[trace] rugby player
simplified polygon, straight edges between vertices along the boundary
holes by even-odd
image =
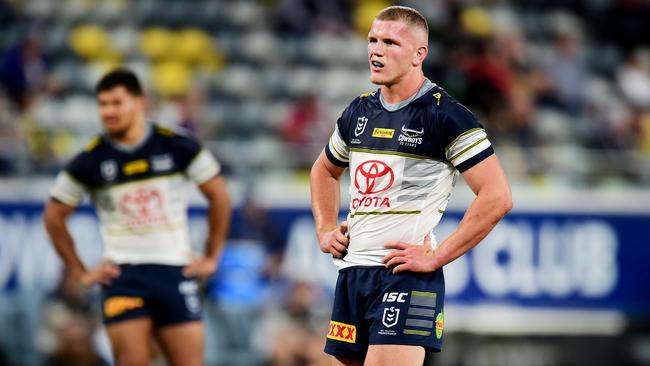
[[[119,67],[102,77],[96,87],[96,96],[104,131],[75,156],[58,175],[44,212],[44,223],[52,241],[68,272],[84,286],[102,284],[103,318],[117,365],[149,365],[151,361],[151,340],[156,337],[170,365],[203,365],[204,334],[197,280],[208,276],[214,272],[225,241],[230,219],[230,204],[225,180],[220,174],[220,165],[210,152],[192,138],[182,133],[145,122],[145,103],[140,82],[133,72]],[[91,268],[86,268],[77,254],[65,220],[81,202],[84,195],[88,193],[98,214],[104,246],[104,261]],[[189,183],[197,185],[208,202],[208,236],[204,255],[193,255],[188,232],[187,204]]]
[[[356,98],[343,112],[327,145],[312,167],[310,180],[313,212],[320,249],[332,255],[336,264],[340,267],[331,319],[327,333],[325,351],[332,356],[332,365],[422,365],[426,351],[441,351],[444,323],[444,281],[442,267],[477,245],[512,207],[511,194],[507,180],[484,129],[471,112],[423,75],[422,66],[428,51],[428,26],[421,14],[412,8],[393,6],[382,10],[374,20],[368,35],[368,52],[371,80],[379,89]],[[455,180],[460,173],[476,196],[456,230],[438,245],[431,232],[443,215]],[[340,176],[349,167],[351,199],[347,221],[338,224]]]

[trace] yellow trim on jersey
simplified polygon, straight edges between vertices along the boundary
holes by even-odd
[[[86,144],[85,149],[85,151],[91,151],[98,146],[101,140],[102,139],[98,136],[96,136]]]
[[[369,211],[355,212],[350,214],[350,218],[358,215],[360,216],[371,215],[407,215],[420,214],[421,212],[420,210],[416,210],[414,211]]]
[[[481,143],[486,140],[487,140],[487,137],[483,137],[474,143],[464,149],[455,155],[450,158],[449,161],[451,162],[461,156],[468,151],[477,145]]]
[[[411,329],[404,329],[403,333],[406,334],[418,335],[423,336],[430,336],[431,334],[431,332],[430,331],[426,331]]]
[[[176,134],[176,132],[169,128],[158,126],[156,126],[156,131],[161,134],[167,136],[175,136]]]
[[[439,106],[440,105],[440,101],[442,96],[440,92],[437,92],[431,95],[437,99],[437,104],[435,105]]]
[[[361,94],[360,97],[361,98],[365,98],[369,96],[374,96],[376,92],[376,90],[374,91],[366,92]]]
[[[350,148],[350,152],[359,152],[377,154],[392,155],[410,158],[422,160],[428,160],[443,161],[432,157],[423,156],[412,154],[395,151],[389,150],[380,150],[361,148]]]
[[[459,139],[466,135],[476,131],[483,130],[485,129],[477,127],[469,130],[462,133],[455,139],[449,144],[447,146],[445,149],[445,153],[454,145],[458,142]]]
[[[335,145],[332,140],[333,138],[334,137],[330,137],[330,142],[329,144],[333,149],[336,154],[339,155],[340,160],[344,162],[347,162],[349,159],[342,154]]]

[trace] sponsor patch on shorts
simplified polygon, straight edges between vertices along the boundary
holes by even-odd
[[[345,342],[350,343],[356,343],[356,326],[334,321],[330,321],[328,334],[327,338],[331,339]]]
[[[107,299],[104,303],[104,313],[106,317],[110,318],[124,313],[128,311],[133,310],[140,308],[144,306],[144,300],[140,297],[131,297],[119,296],[117,297],[111,297]]]

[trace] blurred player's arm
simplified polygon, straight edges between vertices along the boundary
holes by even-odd
[[[340,178],[346,167],[340,167],[335,165],[329,160],[324,152],[322,152],[312,167],[310,175],[311,199],[312,210],[316,226],[316,231],[321,251],[325,253],[330,253],[335,257],[342,257],[347,248],[349,241],[346,235],[347,231],[347,222],[337,225],[339,209],[340,209]]]
[[[119,268],[112,263],[105,261],[94,267],[90,270],[87,270],[77,254],[74,246],[74,242],[67,227],[66,219],[75,211],[76,207],[61,202],[53,198],[46,203],[43,216],[44,225],[56,251],[63,262],[69,275],[84,286],[89,286],[96,283],[110,284],[111,280],[119,275]]]
[[[468,209],[456,230],[451,234],[434,250],[428,245],[415,246],[400,242],[391,242],[386,244],[387,248],[396,249],[383,259],[389,268],[394,266],[395,273],[407,270],[418,272],[427,272],[434,271],[451,262],[477,245],[496,225],[501,219],[512,207],[512,200],[510,188],[505,175],[496,155],[491,155],[462,174],[469,186],[477,196]]]
[[[208,211],[207,215],[208,225],[208,238],[207,236],[204,255],[193,259],[190,265],[185,268],[184,273],[187,276],[197,276],[203,278],[212,274],[216,269],[219,259],[224,247],[230,223],[231,209],[230,199],[228,193],[226,181],[223,176],[217,176],[198,186],[202,193],[208,201]]]

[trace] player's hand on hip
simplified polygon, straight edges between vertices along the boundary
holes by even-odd
[[[422,245],[414,245],[399,241],[392,241],[385,244],[384,247],[390,249],[396,249],[382,259],[388,269],[393,267],[393,273],[399,273],[404,271],[421,272],[432,272],[436,270],[433,254],[434,251],[431,245],[431,238],[427,234]]]
[[[80,279],[81,284],[85,287],[89,287],[93,285],[98,283],[106,285],[110,285],[115,278],[119,277],[120,273],[120,269],[118,265],[111,261],[107,260],[102,260],[99,264],[95,266],[81,276]]]
[[[337,258],[342,258],[346,252],[349,244],[349,239],[347,235],[348,227],[347,222],[343,221],[337,228],[331,231],[322,233],[318,233],[318,238],[320,249],[323,253],[328,253]]]
[[[201,279],[204,279],[210,276],[216,271],[218,259],[204,256],[199,256],[197,257],[193,258],[189,264],[183,268],[183,275],[186,277],[197,277]]]

